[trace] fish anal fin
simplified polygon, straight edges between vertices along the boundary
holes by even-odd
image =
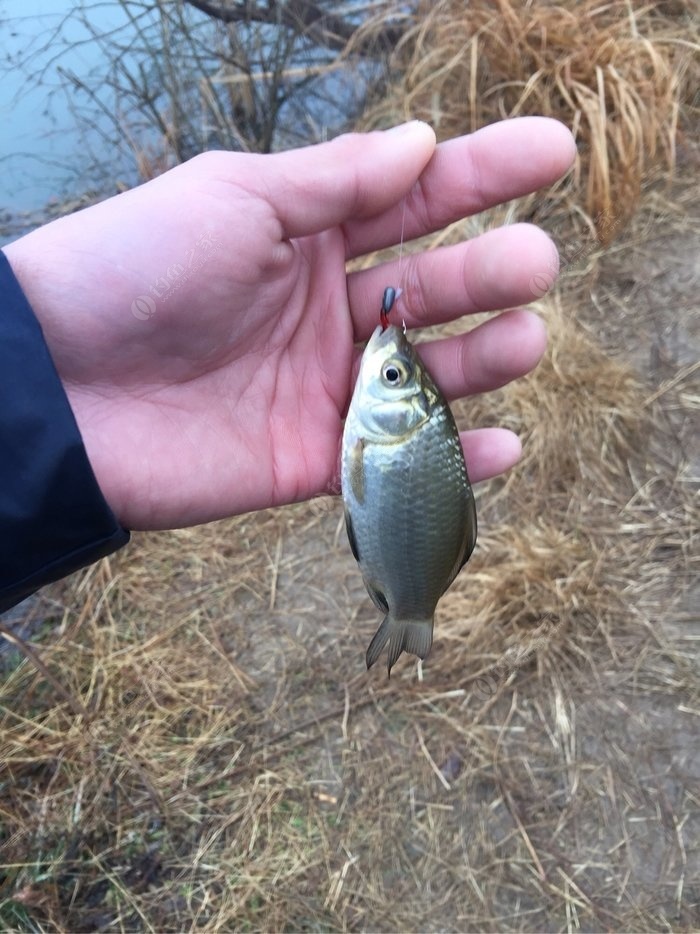
[[[369,595],[377,608],[386,614],[389,614],[389,607],[388,602],[383,592],[370,581],[365,580],[365,585]]]

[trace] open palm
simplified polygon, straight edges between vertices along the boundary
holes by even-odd
[[[6,247],[6,252],[34,308],[67,391],[100,486],[120,521],[130,528],[171,528],[337,490],[337,468],[342,422],[352,389],[357,346],[376,326],[383,288],[390,284],[403,286],[400,313],[409,327],[447,320],[478,310],[508,308],[533,298],[532,277],[556,270],[556,251],[547,237],[529,224],[504,228],[463,244],[413,256],[403,263],[400,284],[395,261],[346,275],[346,260],[398,242],[403,225],[406,240],[433,231],[461,217],[553,182],[570,165],[574,148],[568,131],[552,120],[529,118],[502,123],[436,147],[432,131],[425,124],[410,124],[385,133],[349,135],[316,147],[268,156],[216,152],[200,156],[141,187],[49,225]],[[449,398],[494,388],[532,369],[544,349],[544,331],[538,319],[525,311],[509,311],[466,335],[424,345],[421,353]],[[491,429],[466,433],[463,439],[473,481],[498,473],[516,461],[520,443],[507,431]]]

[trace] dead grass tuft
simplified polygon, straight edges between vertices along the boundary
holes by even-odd
[[[398,45],[393,59],[398,88],[382,99],[366,118],[370,126],[411,117],[426,119],[444,139],[471,131],[499,119],[530,114],[556,117],[572,128],[579,144],[576,168],[546,207],[551,212],[560,201],[563,211],[582,210],[603,244],[611,241],[634,213],[644,181],[659,168],[674,169],[678,139],[684,142],[689,120],[697,120],[697,88],[700,81],[700,27],[694,2],[648,3],[626,0],[523,4],[514,0],[463,2],[442,0],[423,4],[414,25]],[[678,130],[681,111],[686,124]]]
[[[675,555],[676,572],[682,577],[688,573],[689,552],[674,546],[693,525],[695,510],[689,488],[676,473],[666,478],[649,476],[649,442],[659,415],[652,404],[644,406],[645,389],[630,366],[609,356],[578,321],[572,319],[555,298],[541,309],[550,333],[550,349],[534,375],[486,398],[462,403],[470,424],[507,424],[523,436],[524,456],[520,467],[504,482],[496,481],[480,495],[483,550],[474,556],[470,574],[462,575],[440,605],[448,617],[445,644],[447,678],[470,667],[470,659],[482,657],[488,669],[509,656],[531,658],[534,638],[540,676],[580,671],[594,673],[601,660],[592,649],[604,643],[616,658],[612,631],[621,632],[635,618],[629,608],[658,573],[657,554]],[[683,494],[668,510],[658,507],[675,493]],[[522,666],[505,664],[508,678]],[[643,621],[651,628],[653,617]]]

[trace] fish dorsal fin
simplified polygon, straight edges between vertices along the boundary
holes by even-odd
[[[474,549],[477,539],[477,514],[473,492],[470,487],[467,508],[467,523],[466,544],[464,557],[460,565],[460,569],[467,563]]]
[[[473,493],[470,487],[469,495],[465,510],[466,516],[464,550],[460,554],[454,567],[449,577],[445,590],[449,588],[457,576],[460,571],[468,561],[474,549],[477,538],[477,515]]]

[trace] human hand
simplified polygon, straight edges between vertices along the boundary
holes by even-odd
[[[569,167],[574,155],[573,139],[561,124],[541,117],[506,121],[438,146],[428,125],[413,122],[388,132],[347,135],[325,144],[275,155],[208,152],[140,187],[52,223],[4,248],[39,321],[69,398],[100,487],[122,525],[134,529],[178,527],[334,491],[343,418],[351,393],[358,343],[375,328],[384,287],[402,286],[400,313],[410,327],[450,320],[472,312],[507,308],[533,299],[529,283],[538,271],[557,269],[556,249],[544,232],[525,224],[501,228],[461,244],[403,258],[401,283],[397,260],[346,275],[346,260],[399,242],[403,219],[407,241],[455,220],[553,182]],[[529,371],[539,360],[546,342],[543,324],[530,312],[512,309],[464,335],[422,345],[421,354],[448,398],[494,389]],[[503,429],[483,429],[462,435],[472,481],[479,481],[509,468],[520,457],[519,439]]]

